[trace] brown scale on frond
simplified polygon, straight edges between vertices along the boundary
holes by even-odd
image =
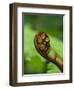
[[[49,47],[50,47],[49,42],[50,42],[47,34],[45,33],[41,32],[37,34],[36,37],[37,47],[42,51],[44,51],[48,53]]]

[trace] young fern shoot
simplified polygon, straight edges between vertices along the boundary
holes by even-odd
[[[50,40],[48,36],[45,32],[38,32],[35,36],[34,40],[34,44],[36,49],[40,55],[50,62],[51,62],[57,65],[58,67],[61,71],[62,73],[63,71],[63,60],[61,60],[61,59],[57,53],[52,49],[50,44]],[[53,50],[55,54],[51,56],[49,54],[51,50]]]

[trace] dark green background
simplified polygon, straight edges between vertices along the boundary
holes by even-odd
[[[47,63],[47,59],[46,61],[36,50],[34,44],[34,37],[37,32],[45,32],[49,35],[50,41],[50,43],[52,47],[61,58],[63,58],[63,15],[43,15],[27,14],[25,15],[24,13],[23,17],[24,25],[23,24],[24,30],[24,74],[32,74],[47,73],[59,73],[60,71],[58,67],[52,63],[51,62]],[[49,54],[53,55],[54,53],[53,51]]]

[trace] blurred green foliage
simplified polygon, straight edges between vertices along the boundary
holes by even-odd
[[[61,15],[31,15],[27,14],[29,15],[23,15],[24,19],[24,27],[23,25],[24,29],[24,74],[32,74],[47,73],[59,73],[60,71],[58,67],[52,63],[50,62],[47,63],[47,59],[46,61],[36,50],[34,44],[34,38],[36,33],[39,32],[45,32],[49,35],[50,41],[50,43],[52,47],[61,58],[63,58],[63,16]],[[51,55],[53,55],[53,52],[50,52]]]

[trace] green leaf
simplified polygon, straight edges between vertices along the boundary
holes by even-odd
[[[53,63],[49,63],[48,65],[47,63],[47,69],[46,73],[60,73],[60,71],[58,67],[54,64]]]

